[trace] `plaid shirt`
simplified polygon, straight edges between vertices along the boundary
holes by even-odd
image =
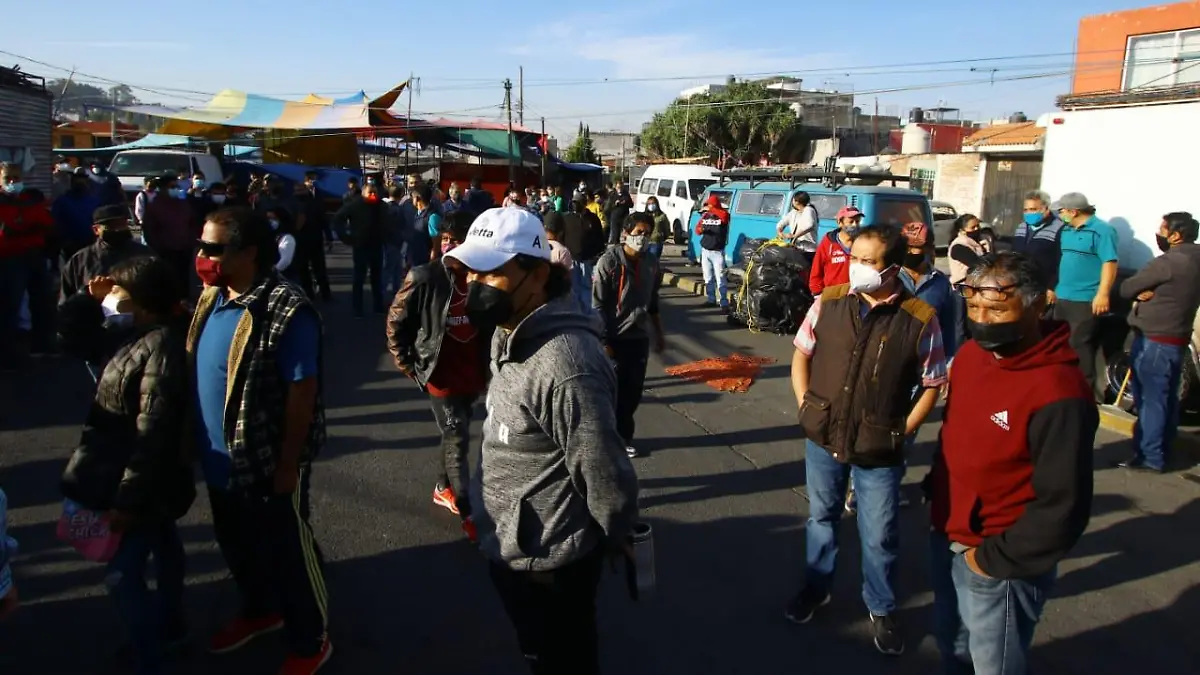
[[[936,315],[924,327],[919,338],[918,354],[921,365],[922,386],[929,388],[941,387],[947,380],[947,362],[942,340],[942,332]],[[815,328],[821,312],[821,296],[817,295],[793,341],[795,348],[810,358],[814,352],[816,344]],[[900,297],[898,293],[878,303],[882,305],[894,304]],[[864,315],[870,311],[866,303],[860,303]]]
[[[237,368],[229,372],[229,402],[237,401],[238,411],[232,427],[227,416],[225,434],[232,465],[231,482],[234,487],[252,491],[263,488],[273,478],[283,436],[286,383],[279,377],[276,357],[282,337],[297,311],[316,311],[297,287],[281,279],[277,273],[273,272],[260,285],[231,301],[245,306],[252,327],[240,345],[241,353],[230,355]],[[308,440],[301,456],[301,463],[311,461],[319,452],[326,440],[325,416],[321,390],[319,386]],[[215,303],[217,289],[207,289],[200,299],[189,338],[189,352],[194,353],[194,346]],[[239,349],[239,335],[242,330],[240,324],[230,351]]]

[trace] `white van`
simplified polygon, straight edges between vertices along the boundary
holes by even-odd
[[[117,152],[108,169],[119,178],[123,188],[132,203],[133,197],[142,189],[145,176],[161,176],[171,172],[182,179],[190,177],[200,170],[205,176],[208,184],[224,181],[222,166],[218,158],[209,153],[176,149],[136,149]]]
[[[647,197],[656,196],[662,210],[671,222],[676,243],[686,243],[686,227],[693,209],[704,190],[716,182],[716,168],[702,165],[684,165],[661,164],[649,166],[641,176],[635,200],[635,210],[644,212]]]

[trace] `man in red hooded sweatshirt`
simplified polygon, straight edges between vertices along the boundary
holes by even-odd
[[[809,286],[812,294],[815,298],[826,288],[849,283],[849,255],[852,239],[859,229],[863,214],[856,207],[843,207],[837,214],[838,228],[819,240],[810,271]]]
[[[720,202],[718,196],[710,194],[695,228],[695,233],[700,236],[701,261],[708,305],[713,306],[720,304],[723,311],[728,309],[728,295],[725,274],[725,249],[729,234],[730,215]]]
[[[931,553],[935,637],[948,673],[1027,674],[1030,643],[1055,578],[1057,563],[1069,553],[1088,525],[1093,493],[1092,453],[1099,420],[1091,389],[1082,374],[1066,322],[1042,322],[1048,284],[1033,258],[1006,252],[984,257],[958,286],[967,303],[967,327],[972,338],[956,354],[938,450],[925,485],[931,504]]]
[[[18,359],[18,317],[23,299],[27,293],[35,330],[44,338],[52,327],[47,325],[43,308],[49,295],[49,280],[43,248],[53,228],[53,221],[42,194],[24,188],[21,167],[16,164],[0,163],[0,367],[13,366]]]

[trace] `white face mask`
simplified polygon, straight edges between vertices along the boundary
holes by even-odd
[[[226,200],[226,195],[222,194],[215,194],[210,196],[212,201],[215,205],[222,205]]]
[[[66,163],[58,164],[56,168],[58,171],[65,172],[69,172],[71,169],[71,165]]]
[[[658,209],[658,205],[656,204],[648,204],[646,209],[650,212],[656,212]]]
[[[624,244],[631,249],[635,251],[641,251],[645,250],[647,243],[647,237],[644,235],[626,235],[625,237]]]
[[[270,219],[269,221],[270,227],[271,225],[272,230],[278,230],[280,224],[278,219]]]
[[[863,294],[871,293],[880,289],[883,285],[883,276],[888,270],[881,272],[874,269],[862,263],[855,262],[851,262],[849,268],[850,288],[853,292]]]

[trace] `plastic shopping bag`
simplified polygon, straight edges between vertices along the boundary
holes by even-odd
[[[63,504],[63,510],[57,526],[57,536],[59,540],[72,546],[86,559],[93,562],[106,562],[112,558],[120,544],[121,534],[112,532],[104,515],[86,508],[67,498]]]

